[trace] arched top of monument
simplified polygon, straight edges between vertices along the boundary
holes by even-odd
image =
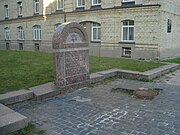
[[[68,23],[64,23],[57,27],[56,31],[53,36],[53,49],[60,49],[67,48],[67,45],[74,44],[84,44],[88,46],[89,40],[88,42],[88,37],[86,31],[83,27],[83,26],[77,23],[73,22],[74,23],[66,22]]]

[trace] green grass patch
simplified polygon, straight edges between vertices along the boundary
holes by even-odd
[[[5,93],[11,91],[20,89],[25,88],[25,89],[34,86],[52,81],[53,81],[54,77],[53,76],[53,57],[52,53],[37,52],[19,51],[2,51],[1,49],[0,54],[0,93]],[[90,59],[90,72],[92,73],[96,72],[113,68],[126,69],[126,70],[141,71],[141,72],[156,68],[163,65],[163,64],[156,62],[150,62],[140,61],[129,59],[115,58],[97,57],[91,56]]]
[[[128,70],[144,72],[145,71],[159,67],[163,65],[162,63],[158,62],[153,62],[141,61],[130,59],[116,58],[100,57],[96,57],[92,56],[91,58],[90,56],[90,71],[92,72],[96,72],[109,69],[116,68]]]
[[[176,59],[167,60],[163,60],[163,62],[175,63],[180,64],[180,58],[176,58]]]
[[[41,130],[36,127],[35,126],[34,124],[30,123],[28,123],[28,126],[23,129],[20,130],[13,134],[16,135],[46,135],[44,130]]]
[[[0,51],[0,83],[0,93],[3,93],[14,90],[17,90],[21,88],[27,88],[41,84],[51,81],[53,81],[52,68],[52,54],[48,53],[24,52],[26,51]]]

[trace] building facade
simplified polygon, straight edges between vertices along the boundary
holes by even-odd
[[[136,59],[151,59],[175,57],[180,55],[180,0],[0,0],[0,49],[4,50],[8,49],[13,50],[47,51],[52,51],[52,36],[58,26],[59,25],[65,22],[78,22],[84,26],[88,34],[90,42],[90,55],[114,57],[126,57]]]

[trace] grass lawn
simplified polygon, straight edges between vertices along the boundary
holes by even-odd
[[[177,59],[165,60],[162,62],[167,62],[180,64],[180,58],[175,58]]]
[[[1,49],[0,54],[0,93],[4,93],[10,91],[16,90],[24,88],[28,88],[34,86],[48,82],[53,81],[53,64],[52,59],[53,55],[50,53],[37,52],[15,51],[2,51]],[[144,71],[152,69],[158,67],[162,65],[161,63],[147,62],[133,60],[129,59],[110,58],[106,58],[92,57],[91,55],[90,60],[90,73],[95,72],[113,68],[117,68],[130,70],[137,71]]]

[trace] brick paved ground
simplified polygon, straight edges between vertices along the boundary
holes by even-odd
[[[150,83],[146,83],[135,81],[117,79],[117,80],[111,82],[106,85],[100,85],[96,87],[77,91],[66,96],[59,96],[49,99],[42,101],[31,101],[11,106],[14,110],[26,116],[31,120],[38,126],[45,130],[50,135],[75,135],[73,134],[82,135],[149,135],[180,135],[180,86],[173,86],[165,84]],[[111,92],[112,88],[119,88],[117,87],[132,88],[134,89],[142,87],[150,87],[164,89],[160,91],[160,95],[156,97],[152,100],[141,100],[119,92],[113,93]]]
[[[178,70],[177,70],[174,72],[172,72],[163,76],[162,77],[155,80],[157,82],[165,83],[169,84],[176,85],[180,86],[180,69]]]

